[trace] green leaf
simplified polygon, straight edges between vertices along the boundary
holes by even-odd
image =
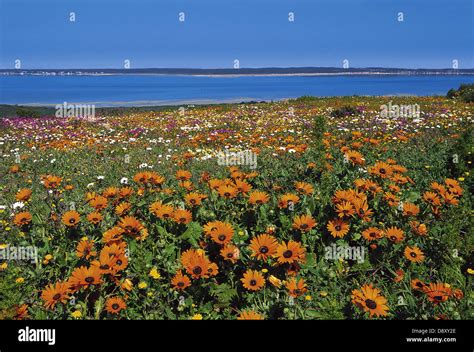
[[[179,239],[188,241],[190,244],[196,247],[198,246],[198,240],[200,239],[202,232],[202,228],[199,223],[195,222],[191,222],[186,230],[182,235],[178,237]]]

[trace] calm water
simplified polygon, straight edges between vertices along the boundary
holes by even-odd
[[[450,88],[456,88],[462,83],[474,83],[474,76],[335,76],[304,77],[300,76],[280,76],[264,77],[260,76],[242,77],[151,76],[140,76],[119,75],[115,76],[0,76],[0,104],[29,104],[54,105],[64,103],[94,103],[99,106],[156,105],[188,103],[229,102],[236,102],[252,100],[275,100],[306,95],[321,96],[365,95],[445,95]]]

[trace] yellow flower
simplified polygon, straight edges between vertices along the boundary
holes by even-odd
[[[47,254],[44,259],[48,261],[52,260],[53,258],[54,257],[50,254]]]
[[[153,292],[149,291],[151,292],[148,292],[147,294],[149,297],[153,296]]]
[[[85,236],[81,238],[81,240],[86,241],[89,239],[87,238],[89,237]]]
[[[321,297],[325,297],[329,294],[325,291],[321,291],[320,294]]]
[[[158,272],[156,267],[153,267],[150,272],[149,274],[152,278],[157,280],[161,278],[161,276],[159,272]]]
[[[267,273],[268,271],[269,270],[265,268],[261,270],[263,273]]]
[[[271,284],[276,287],[280,287],[282,283],[280,279],[279,279],[273,275],[271,275],[268,279]]]
[[[130,279],[125,279],[121,286],[124,289],[128,291],[131,291],[133,288],[133,284]]]
[[[458,180],[462,182],[466,179],[463,177],[459,177]]]
[[[25,232],[20,231],[18,234],[20,237],[25,237]]]
[[[312,300],[312,296],[311,295],[307,295],[306,297],[305,295],[305,300],[310,301]]]
[[[200,314],[196,314],[190,319],[195,320],[202,320],[203,318],[204,317]]]
[[[0,244],[0,250],[6,249],[8,246],[7,244]]]
[[[6,227],[5,229],[6,231],[10,231],[12,229],[10,227]]]
[[[15,282],[19,284],[23,283],[24,282],[24,278],[20,277],[16,279]]]
[[[148,286],[147,283],[142,281],[143,282],[140,282],[138,286],[140,289],[144,289]]]
[[[0,265],[0,269],[1,271],[5,270],[8,266],[9,265],[5,262]]]
[[[71,313],[71,315],[72,317],[77,319],[78,318],[82,317],[82,315],[81,311],[77,310],[75,310],[75,311]]]
[[[474,269],[468,268],[467,271],[470,275],[474,275]]]

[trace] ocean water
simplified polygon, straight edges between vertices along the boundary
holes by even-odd
[[[224,102],[236,102],[256,100],[277,100],[308,95],[317,96],[378,95],[445,95],[450,88],[456,88],[462,83],[474,83],[474,75],[445,76],[441,75],[431,76],[264,76],[227,77],[150,75],[114,75],[112,76],[0,76],[0,104],[51,105],[66,103],[89,103],[98,106],[132,106],[161,105]]]

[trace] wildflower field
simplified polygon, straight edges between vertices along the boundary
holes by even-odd
[[[473,319],[474,235],[472,231],[472,122],[473,104],[437,97],[349,97],[341,98],[302,98],[281,102],[190,107],[152,112],[133,112],[100,115],[95,118],[0,118],[0,312],[2,319]],[[420,105],[420,116],[414,118],[381,116],[381,105],[390,103]],[[21,258],[21,248],[29,248],[34,258]],[[252,156],[254,164],[232,154]]]

